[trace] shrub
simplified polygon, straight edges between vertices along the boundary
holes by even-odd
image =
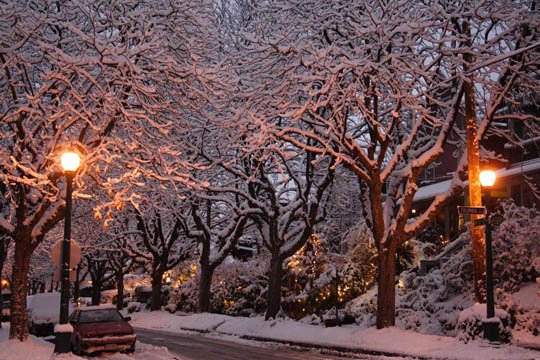
[[[459,313],[457,325],[458,335],[458,339],[466,343],[479,338],[483,338],[483,323],[486,319],[486,305],[477,303],[471,307],[464,310]],[[510,326],[510,315],[505,311],[501,309],[496,309],[494,321],[499,321],[499,340],[504,343],[509,343],[512,338],[512,334]]]

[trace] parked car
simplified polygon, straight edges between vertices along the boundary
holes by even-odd
[[[103,305],[99,306],[91,306],[75,309],[70,318],[70,323],[73,327],[73,331],[71,341],[72,345],[72,349],[75,354],[87,353],[88,354],[100,351],[120,351],[131,352],[135,351],[136,336],[133,329],[129,323],[131,317],[124,317],[113,307],[109,305]]]
[[[60,293],[56,292],[51,293],[41,293],[29,296],[27,298],[28,324],[30,333],[37,336],[48,336],[54,334],[54,326],[59,322],[60,304]],[[70,303],[69,310],[71,312],[73,308],[73,304]]]

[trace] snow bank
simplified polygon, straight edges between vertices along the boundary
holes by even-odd
[[[130,354],[114,353],[101,353],[97,359],[94,355],[89,359],[117,360],[180,360],[184,359],[176,355],[169,353],[166,347],[158,346],[151,345],[137,342],[136,347],[136,351]]]
[[[53,344],[33,336],[30,336],[26,342],[21,342],[18,340],[7,340],[9,335],[9,327],[6,326],[0,329],[0,359],[5,360],[23,360],[27,359],[38,360],[50,360],[54,348]]]
[[[9,335],[9,324],[0,330],[0,360],[26,360],[30,359],[35,360],[84,360],[89,358],[75,355],[71,353],[67,354],[53,354],[54,350],[54,344],[33,336],[30,336],[27,341],[21,342],[18,340],[7,340]],[[92,355],[91,359],[100,360],[162,360],[183,360],[180,356],[171,354],[165,347],[149,345],[137,341],[135,353],[125,354],[112,352],[108,353],[101,353],[96,356]]]
[[[132,326],[153,329],[161,329],[169,331],[180,330],[186,330],[202,332],[208,332],[213,330],[232,317],[224,315],[206,313],[184,316],[176,314],[172,314],[162,311],[155,311],[153,312],[144,312],[132,314],[132,321],[130,322]]]

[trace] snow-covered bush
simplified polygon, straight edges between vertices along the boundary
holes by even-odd
[[[371,290],[351,301],[346,304],[343,310],[344,316],[349,316],[354,318],[357,324],[367,327],[375,325],[375,321],[377,309],[377,292],[376,288],[372,288]]]
[[[198,294],[199,286],[199,278],[198,274],[194,277],[189,279],[176,290],[175,295],[177,307],[177,311],[187,312],[188,313],[195,312],[197,309]]]
[[[376,282],[377,270],[376,261],[377,255],[375,245],[372,236],[367,227],[363,227],[352,236],[347,239],[348,250],[345,256],[345,260],[343,268],[340,273],[344,283],[350,286],[354,291],[356,296],[364,293]]]
[[[441,252],[445,244],[443,235],[444,231],[443,227],[440,224],[437,223],[428,225],[416,238],[420,246],[419,251],[419,256],[422,258],[429,258],[434,256]]]
[[[466,343],[476,339],[483,338],[483,323],[486,319],[486,305],[476,303],[475,305],[460,312],[459,315],[457,325],[458,334],[457,335],[458,339]],[[499,324],[499,340],[504,343],[509,343],[512,338],[512,334],[510,326],[510,315],[505,311],[501,309],[495,309],[495,317],[493,321],[497,321]]]
[[[163,308],[170,313],[172,313],[176,312],[177,308],[177,305],[174,303],[170,303],[168,304]]]
[[[266,304],[265,293],[266,284],[265,280],[266,264],[259,257],[250,261],[244,262],[237,261],[220,265],[215,271],[211,288],[211,311],[217,313],[222,313],[230,315],[249,316],[263,312]],[[197,311],[198,304],[199,288],[199,273],[196,276],[188,280],[172,293],[177,302],[177,311],[188,312],[193,312]],[[174,300],[169,299],[169,304]]]
[[[127,309],[128,313],[138,312],[141,310],[142,306],[143,305],[139,302],[129,302],[127,306]]]
[[[256,258],[247,262],[234,262],[226,264],[222,264],[216,271],[212,288],[212,293],[211,306],[213,311],[216,312],[234,316],[251,316],[262,313],[266,307],[266,288],[267,284],[266,279],[267,263],[260,258]]]
[[[509,313],[511,326],[516,330],[526,331],[535,336],[540,336],[540,293],[536,284],[532,283],[523,287],[518,293],[512,294],[505,292],[501,289],[497,289],[496,295],[497,303],[502,309]],[[524,298],[527,300],[522,300],[525,304],[516,301],[514,297],[520,298]],[[540,283],[540,278],[538,278],[536,282]],[[525,297],[521,295],[525,293]]]
[[[536,277],[540,275],[540,211],[518,206],[513,201],[506,201],[501,204],[505,219],[494,234],[493,251],[494,249],[494,270],[496,286],[501,288],[509,292],[514,292],[518,290],[521,283],[525,282],[534,281]]]
[[[440,269],[435,269],[421,277],[415,269],[403,273],[398,284],[396,304],[396,321],[399,326],[421,332],[448,335],[455,335],[459,311],[473,306],[472,257],[469,231],[465,231],[458,239],[448,245],[446,254],[442,260]],[[538,272],[540,261],[540,213],[536,210],[516,206],[513,202],[508,201],[501,204],[505,219],[501,225],[493,230],[494,268],[495,285],[497,294],[496,305],[509,313],[508,325],[518,330],[526,330],[534,333],[540,321],[540,316],[533,310],[524,309],[513,302],[511,295],[527,282],[533,281]],[[356,314],[357,321],[361,316]],[[363,304],[368,305],[364,299]]]

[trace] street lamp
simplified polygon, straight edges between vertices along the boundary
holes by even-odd
[[[487,170],[480,173],[480,182],[483,188],[487,190],[486,195],[486,212],[484,226],[485,224],[486,266],[486,295],[487,319],[483,322],[484,332],[484,338],[490,341],[499,341],[499,322],[494,320],[495,314],[494,295],[493,272],[492,238],[491,231],[491,216],[487,208],[488,202],[490,195],[490,189],[495,182],[496,176],[494,171]]]
[[[78,154],[74,152],[65,152],[61,157],[61,163],[66,179],[66,199],[64,223],[64,236],[62,244],[61,282],[61,291],[59,329],[55,329],[56,342],[55,343],[55,353],[66,353],[71,351],[70,345],[71,335],[71,331],[66,331],[66,327],[61,326],[68,324],[69,310],[69,299],[70,283],[69,279],[70,259],[71,218],[72,206],[72,197],[73,179],[80,164],[80,158]]]

